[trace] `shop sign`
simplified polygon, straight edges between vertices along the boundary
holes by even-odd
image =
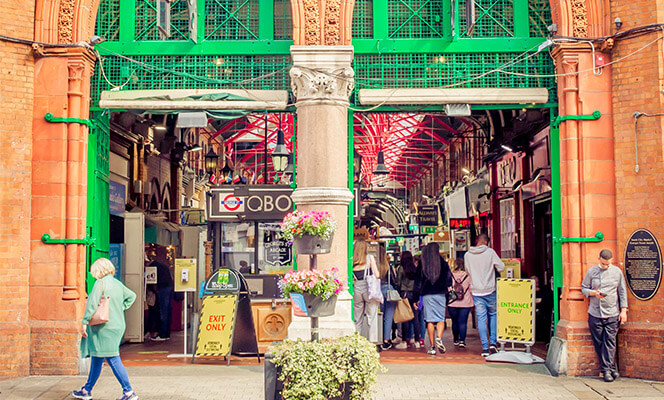
[[[125,212],[126,196],[126,189],[124,184],[111,180],[109,182],[109,200],[110,214],[118,216],[122,216]]]
[[[196,225],[205,225],[206,223],[204,211],[200,209],[193,209],[189,210],[181,211],[180,215],[180,219],[181,225],[189,225],[187,226]]]
[[[290,265],[292,261],[292,246],[288,244],[288,242],[280,239],[269,243],[265,243],[266,259],[266,264],[273,266],[283,266]]]
[[[202,306],[200,324],[198,332],[198,338],[195,352],[196,356],[228,356],[231,351],[236,308],[238,296],[234,294],[228,294],[224,295],[215,295],[204,297]]]
[[[520,177],[520,171],[518,167],[518,161],[516,157],[512,156],[502,160],[497,163],[497,171],[498,187],[512,187]]]
[[[468,229],[470,226],[470,220],[468,219],[450,219],[449,223],[451,229]]]
[[[497,307],[498,341],[505,342],[529,344],[534,344],[535,292],[535,281],[531,279],[504,279],[502,278],[497,280]]]
[[[293,209],[293,204],[290,196],[293,190],[289,185],[257,185],[253,186],[231,186],[212,189],[208,201],[208,221],[264,220],[280,220]]]
[[[418,225],[423,226],[434,226],[434,227],[438,225],[438,213],[437,206],[433,205],[429,205],[425,206],[418,206],[418,213],[417,217]]]
[[[644,229],[638,229],[630,236],[625,249],[624,262],[626,279],[629,287],[636,298],[644,301],[653,298],[659,288],[662,276],[662,257],[660,248],[658,242],[652,233]]]
[[[434,226],[426,226],[422,228],[422,233],[428,234],[432,234],[436,232],[436,227]]]

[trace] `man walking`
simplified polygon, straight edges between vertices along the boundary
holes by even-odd
[[[482,346],[482,356],[486,357],[493,352],[497,352],[496,344],[497,340],[497,307],[496,284],[496,273],[504,271],[504,264],[493,249],[489,248],[489,237],[485,234],[480,234],[477,239],[475,247],[471,247],[464,257],[465,267],[471,279],[470,290],[472,294],[478,323],[478,329]],[[487,315],[489,323],[489,331],[487,336]]]
[[[607,383],[613,381],[619,377],[615,363],[616,338],[620,324],[624,324],[627,320],[627,297],[625,279],[621,269],[611,264],[612,252],[606,248],[600,252],[599,264],[589,269],[582,282],[582,293],[590,299],[588,310],[588,323],[596,353],[599,358],[602,376]]]

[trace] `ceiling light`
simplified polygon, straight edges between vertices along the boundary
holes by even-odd
[[[462,172],[464,172],[466,174],[470,174],[470,171],[466,168],[462,168]]]
[[[167,128],[165,126],[157,125],[159,126],[154,126],[154,130],[159,131],[167,131]]]
[[[505,145],[501,145],[501,148],[509,152],[513,152],[514,151],[512,147]]]

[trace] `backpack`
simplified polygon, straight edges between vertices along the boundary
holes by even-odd
[[[466,274],[462,280],[458,281],[452,276],[453,282],[454,280],[453,286],[453,290],[456,294],[456,301],[460,301],[464,299],[465,293],[466,293],[468,289],[464,290],[463,286],[463,282],[468,278],[468,274]]]

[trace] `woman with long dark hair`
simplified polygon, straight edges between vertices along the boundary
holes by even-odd
[[[442,341],[446,311],[446,296],[452,282],[451,275],[448,263],[440,256],[438,243],[433,242],[425,246],[422,252],[421,265],[422,269],[419,279],[421,279],[420,287],[423,306],[424,318],[427,324],[427,330],[429,337],[430,347],[427,353],[431,355],[435,355],[437,350],[441,353],[445,353],[446,349]],[[437,332],[437,336],[433,335]]]
[[[417,310],[414,306],[420,295],[414,292],[415,281],[417,273],[417,269],[410,251],[405,251],[401,253],[400,262],[400,266],[398,273],[399,291],[402,297],[408,299],[413,310],[414,315]],[[402,323],[404,337],[407,345],[419,347],[419,341],[423,335],[415,319]]]

